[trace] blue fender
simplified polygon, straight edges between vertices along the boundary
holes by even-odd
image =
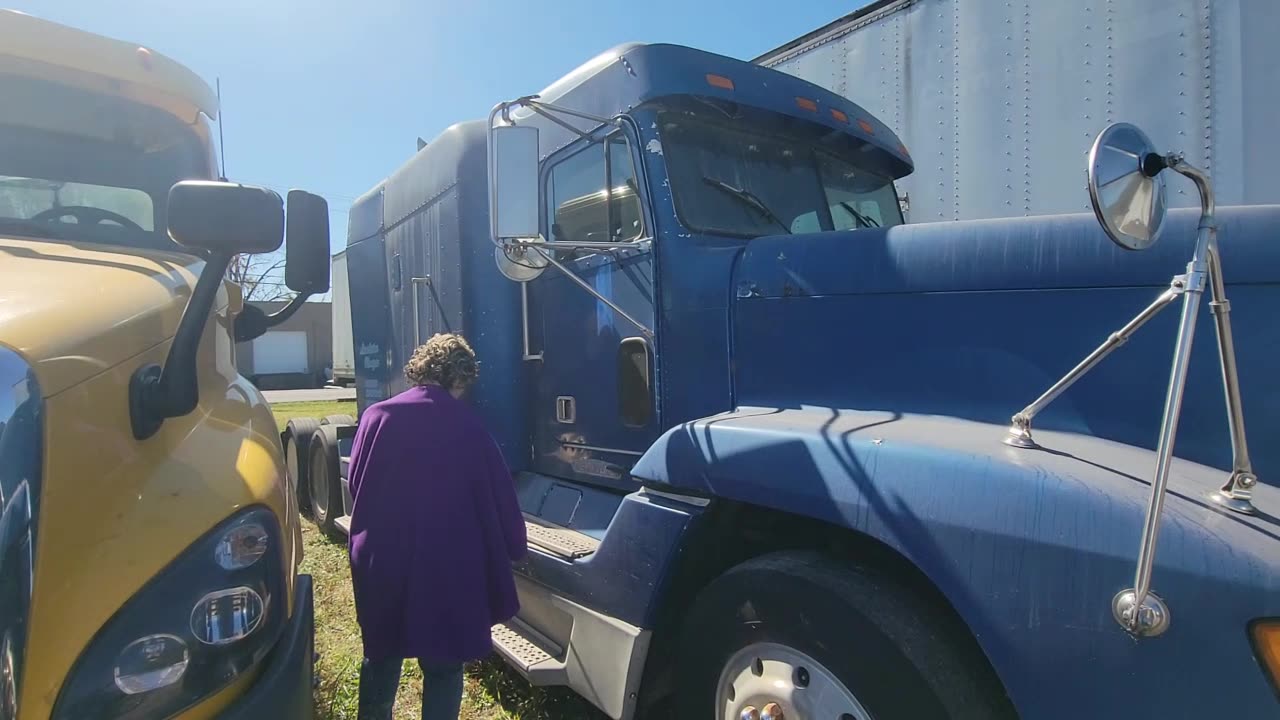
[[[1039,430],[1036,437],[1045,450],[1014,449],[1000,443],[1006,427],[947,417],[805,407],[797,408],[747,408],[681,425],[666,433],[640,460],[632,474],[653,487],[689,491],[809,517],[871,536],[893,548],[930,578],[972,631],[1024,718],[1107,717],[1134,712],[1143,717],[1264,717],[1280,710],[1272,685],[1253,655],[1246,627],[1253,618],[1280,615],[1280,528],[1272,512],[1280,512],[1280,489],[1259,486],[1254,499],[1264,514],[1251,518],[1222,511],[1204,498],[1226,478],[1223,471],[1179,460],[1174,464],[1161,526],[1153,588],[1169,605],[1173,624],[1162,636],[1136,641],[1113,620],[1110,605],[1114,594],[1131,586],[1155,460],[1151,451],[1087,436]]]

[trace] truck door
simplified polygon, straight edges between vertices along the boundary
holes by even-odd
[[[652,341],[637,327],[553,267],[528,285],[529,302],[531,383],[534,436],[532,466],[536,471],[559,477],[613,486],[625,485],[626,472],[656,437],[657,422],[653,395],[654,351]],[[550,158],[543,169],[544,233],[553,242],[622,242],[646,240],[651,236],[642,201],[633,141],[625,131],[614,129],[609,134],[582,140]],[[621,252],[561,251],[557,258],[576,275],[648,328],[654,328],[654,253],[631,249]]]

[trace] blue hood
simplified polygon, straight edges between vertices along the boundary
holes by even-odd
[[[1002,425],[1158,295],[1189,260],[1198,213],[1184,210],[1170,213],[1161,243],[1142,254],[1121,250],[1108,241],[1091,215],[1080,215],[902,226],[896,228],[759,238],[748,244],[736,268],[733,355],[735,404],[775,407],[818,406],[940,415]],[[1280,432],[1280,378],[1272,368],[1280,349],[1280,247],[1274,232],[1280,225],[1280,205],[1220,209],[1219,231],[1253,460],[1262,483],[1280,483],[1280,446],[1268,441]],[[1036,418],[1037,427],[1062,429],[1148,448],[1154,446],[1171,361],[1178,311],[1169,308]],[[1230,447],[1213,321],[1204,301],[1175,454],[1221,469],[1230,466]]]

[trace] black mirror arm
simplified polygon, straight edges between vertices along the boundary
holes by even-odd
[[[143,440],[154,434],[166,419],[183,416],[193,411],[200,400],[197,367],[198,349],[208,317],[231,260],[231,253],[213,253],[207,261],[183,313],[163,367],[153,364],[140,367],[131,378],[129,404],[132,429],[136,439]]]
[[[297,293],[285,307],[275,313],[268,315],[256,306],[246,304],[235,320],[233,330],[235,342],[240,343],[250,341],[264,334],[268,329],[286,321],[300,309],[312,293]]]

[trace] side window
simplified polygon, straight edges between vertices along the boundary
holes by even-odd
[[[609,162],[609,181],[607,186],[611,192],[610,215],[611,239],[623,242],[638,239],[642,233],[642,220],[640,200],[638,194],[638,183],[630,149],[625,136],[619,132],[608,137],[607,144],[607,155]]]
[[[616,132],[601,142],[594,143],[554,165],[549,174],[546,187],[546,201],[551,240],[563,242],[621,242],[639,238],[642,231],[641,211],[632,157],[625,136]]]

